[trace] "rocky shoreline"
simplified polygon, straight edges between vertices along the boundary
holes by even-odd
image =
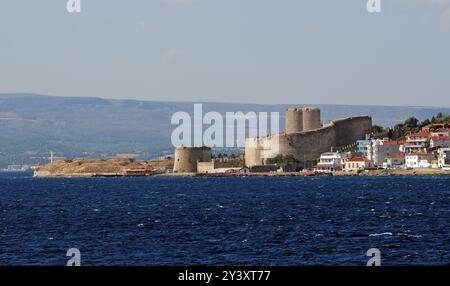
[[[450,170],[430,169],[416,169],[412,170],[400,169],[391,170],[381,169],[364,170],[357,172],[335,172],[331,174],[317,173],[311,171],[297,172],[272,172],[250,173],[211,173],[207,174],[193,173],[169,173],[165,171],[173,168],[173,161],[166,160],[152,161],[145,161],[126,158],[117,158],[108,160],[80,159],[60,161],[40,166],[34,171],[34,177],[39,178],[47,178],[56,177],[63,178],[78,177],[82,178],[99,177],[149,176],[172,177],[270,177],[284,177],[329,176],[433,176],[450,175]]]

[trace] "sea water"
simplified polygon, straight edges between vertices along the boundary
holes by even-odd
[[[75,248],[80,249],[82,265],[365,265],[368,259],[366,255],[368,248],[380,249],[382,265],[444,265],[450,263],[450,177],[238,177],[220,178],[144,177],[122,178],[33,178],[27,173],[0,173],[0,265],[65,265],[68,258],[66,254],[68,249]]]

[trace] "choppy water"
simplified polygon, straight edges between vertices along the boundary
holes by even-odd
[[[366,265],[366,250],[375,247],[381,249],[382,265],[450,264],[450,177],[368,177],[196,178],[123,178],[65,179],[34,179],[26,175],[0,173],[0,265],[63,265],[67,262],[66,251],[70,248],[80,248],[83,265],[328,265]]]

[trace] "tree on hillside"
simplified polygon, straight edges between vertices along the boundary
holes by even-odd
[[[389,138],[393,140],[397,140],[403,138],[405,136],[404,129],[404,124],[400,123],[400,124],[395,125],[393,129],[391,130]]]
[[[404,126],[404,134],[410,133],[411,132],[415,132],[419,131],[419,124],[418,126],[419,121],[418,119],[414,117],[411,117],[406,120],[405,119]]]
[[[431,121],[428,119],[426,119],[420,123],[420,128],[427,126],[427,125],[431,124]]]
[[[449,123],[450,121],[450,115],[446,115],[441,112],[439,112],[439,113],[432,117],[431,119],[431,123]]]
[[[372,131],[377,134],[383,133],[384,132],[384,128],[378,125],[373,125],[372,127]]]
[[[430,124],[435,123],[450,123],[450,115],[443,114],[441,111],[434,116],[430,119],[426,119],[421,122],[415,117],[411,117],[407,119],[402,123],[395,125],[394,128],[388,130],[389,137],[391,140],[395,140],[404,139],[407,134],[411,133],[418,132],[424,127]],[[375,125],[374,128],[378,128]]]

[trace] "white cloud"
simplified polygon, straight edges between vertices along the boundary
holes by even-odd
[[[161,59],[163,63],[168,63],[172,61],[176,58],[184,54],[184,49],[176,48],[172,48],[163,52]]]

